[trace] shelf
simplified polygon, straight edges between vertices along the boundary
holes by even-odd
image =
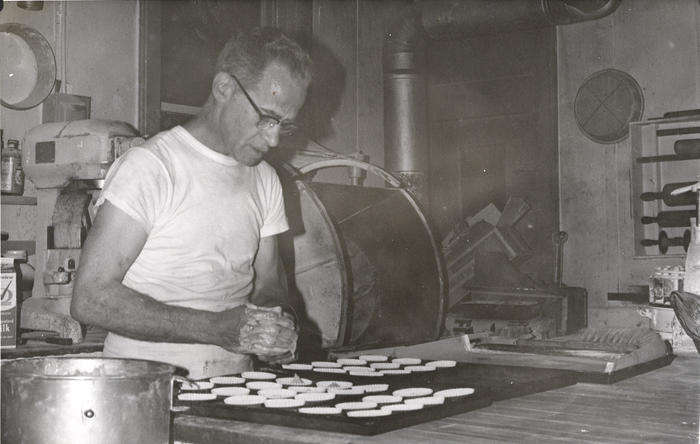
[[[688,155],[670,154],[665,155],[639,157],[635,160],[639,163],[654,163],[659,162],[680,161],[700,159],[700,156],[696,155]]]
[[[37,198],[34,196],[24,196],[6,195],[2,195],[1,200],[2,205],[22,205],[37,206]]]
[[[5,241],[2,241],[2,251],[13,250],[26,250],[28,255],[33,255],[36,251],[36,242],[33,240],[9,240]]]
[[[634,260],[638,260],[661,259],[674,259],[683,260],[686,256],[685,252],[683,253],[676,253],[658,254],[636,255],[631,258]],[[683,251],[682,249],[679,250]]]

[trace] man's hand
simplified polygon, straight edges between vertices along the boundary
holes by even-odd
[[[290,350],[280,354],[276,354],[264,353],[258,354],[258,358],[262,361],[272,365],[281,364],[285,364],[296,360],[296,352],[295,354],[297,340],[296,335],[297,331],[295,328],[295,335],[293,347]],[[295,320],[295,316],[284,310],[280,307],[269,308],[259,307],[260,309],[267,310],[272,310],[281,314],[281,316],[289,320],[293,326],[296,324]]]
[[[292,359],[296,349],[297,335],[293,319],[279,307],[269,308],[246,304],[220,313],[218,319],[221,326],[218,345],[230,351],[238,353],[259,355],[262,360],[271,363],[279,363],[281,359]]]

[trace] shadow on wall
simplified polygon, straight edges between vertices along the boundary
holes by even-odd
[[[275,162],[286,162],[293,156],[294,151],[307,148],[310,138],[317,141],[333,136],[334,131],[331,119],[337,114],[342,102],[343,93],[346,87],[346,69],[329,47],[317,39],[314,39],[309,50],[314,64],[313,80],[309,89],[306,101],[296,120],[302,126],[302,131],[279,142],[280,146],[287,149],[274,151]],[[313,147],[314,151],[319,148]]]
[[[322,42],[314,40],[312,45],[311,52],[315,67],[314,78],[307,101],[309,105],[307,109],[312,115],[308,116],[313,123],[310,130],[314,138],[319,139],[325,138],[333,135],[331,119],[339,110],[342,100],[343,93],[346,87],[346,80],[347,76],[345,68],[334,53]]]

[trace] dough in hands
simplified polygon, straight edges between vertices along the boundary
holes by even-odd
[[[282,311],[280,307],[259,307],[251,304],[247,304],[245,309],[246,321],[240,331],[239,343],[241,347],[256,355],[280,355],[289,352],[293,353],[296,349],[297,339],[296,334],[291,335],[287,343],[282,342],[279,333],[281,328],[288,328],[291,321],[286,317],[282,316]]]

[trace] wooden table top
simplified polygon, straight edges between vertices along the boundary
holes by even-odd
[[[668,366],[609,385],[582,383],[562,388],[497,402],[486,408],[373,436],[361,436],[183,415],[175,418],[172,435],[175,442],[190,443],[405,443],[580,442],[633,443],[645,442],[670,443],[698,443],[700,408],[700,355],[688,352],[680,355]]]

